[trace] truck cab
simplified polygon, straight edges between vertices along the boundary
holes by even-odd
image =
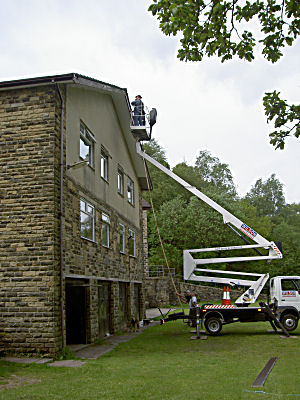
[[[300,276],[278,276],[270,279],[270,301],[274,304],[277,316],[280,320],[286,327],[289,330],[294,330],[297,326],[300,315]]]

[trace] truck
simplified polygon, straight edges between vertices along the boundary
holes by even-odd
[[[145,163],[149,162],[181,185],[187,190],[221,214],[225,225],[229,227],[238,237],[244,241],[244,245],[227,246],[211,248],[183,250],[183,268],[185,281],[200,282],[207,282],[227,285],[231,287],[247,287],[246,291],[236,300],[234,305],[216,305],[207,303],[200,306],[196,304],[197,336],[199,336],[200,326],[204,326],[209,335],[216,335],[221,332],[223,325],[239,322],[269,321],[274,330],[281,329],[287,336],[297,328],[300,315],[300,276],[279,276],[270,278],[268,302],[260,302],[258,306],[249,306],[257,301],[258,297],[269,279],[269,273],[262,274],[202,268],[203,266],[212,264],[267,260],[269,262],[283,258],[280,242],[270,241],[266,239],[253,229],[196,188],[192,186],[156,160],[143,151],[142,141],[150,140],[146,127],[135,127],[133,133],[136,140],[136,151],[143,159]],[[167,315],[162,315],[161,324],[179,319],[187,319],[187,315],[183,311]],[[222,252],[231,253],[235,251],[245,252],[245,255],[219,257]],[[151,130],[156,121],[156,109],[155,114],[150,121]],[[249,249],[255,251],[256,255],[249,255]],[[216,253],[217,257],[210,257]],[[196,258],[197,254],[201,256]]]
[[[290,336],[290,332],[297,328],[300,314],[300,276],[277,276],[270,279],[268,302],[260,302],[258,306],[253,307],[249,305],[249,297],[245,292],[236,300],[234,305],[218,305],[206,303],[201,306],[195,305],[195,309],[194,318],[196,319],[197,335],[199,338],[200,326],[204,326],[207,332],[212,336],[217,335],[221,332],[223,325],[239,322],[257,322],[262,321],[269,322],[275,332],[280,328],[286,336]],[[187,315],[183,312],[171,314],[160,319],[161,324],[179,319],[188,319]],[[251,301],[255,301],[263,288],[265,284],[259,284],[259,289],[254,296],[252,288],[247,290],[250,291]],[[221,278],[224,284],[233,284],[232,279]],[[221,271],[232,274],[233,271]],[[265,275],[266,280],[269,274]],[[242,282],[244,286],[245,281]]]

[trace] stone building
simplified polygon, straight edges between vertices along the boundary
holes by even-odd
[[[135,152],[135,141],[130,132],[130,105],[126,89],[77,74],[70,74],[0,82],[0,265],[1,286],[0,291],[0,334],[1,350],[10,351],[57,353],[65,344],[80,343],[92,343],[106,334],[129,328],[132,316],[142,319],[145,311],[143,282],[142,191],[147,189],[147,173],[142,160]]]

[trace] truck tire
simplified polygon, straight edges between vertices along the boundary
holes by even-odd
[[[292,331],[296,329],[298,325],[298,319],[295,315],[291,314],[285,314],[280,320],[280,321],[284,327],[287,331]]]
[[[219,334],[222,328],[222,321],[217,317],[214,316],[206,318],[204,324],[207,331],[210,335],[215,335]]]

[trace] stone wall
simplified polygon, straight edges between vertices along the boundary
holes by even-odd
[[[57,226],[54,195],[57,190],[57,183],[54,178],[54,169],[58,139],[56,126],[60,124],[56,120],[60,103],[54,86],[15,90],[0,93],[0,200],[1,204],[0,223],[0,263],[1,267],[0,276],[1,281],[0,296],[0,337],[2,349],[10,350],[33,351],[39,349],[46,352],[54,352],[60,347],[59,336],[58,291],[58,256],[55,246],[55,231]]]
[[[178,299],[175,292],[174,287],[171,281],[168,277],[161,277],[157,278],[147,278],[145,282],[145,295],[146,307],[149,308],[166,305],[174,305],[178,304]],[[175,285],[179,293],[184,294],[186,290],[189,290],[196,293],[199,302],[221,301],[223,297],[223,290],[222,288],[191,284],[179,281],[175,278]],[[230,295],[232,301],[237,298],[242,294],[239,291],[230,289]]]

